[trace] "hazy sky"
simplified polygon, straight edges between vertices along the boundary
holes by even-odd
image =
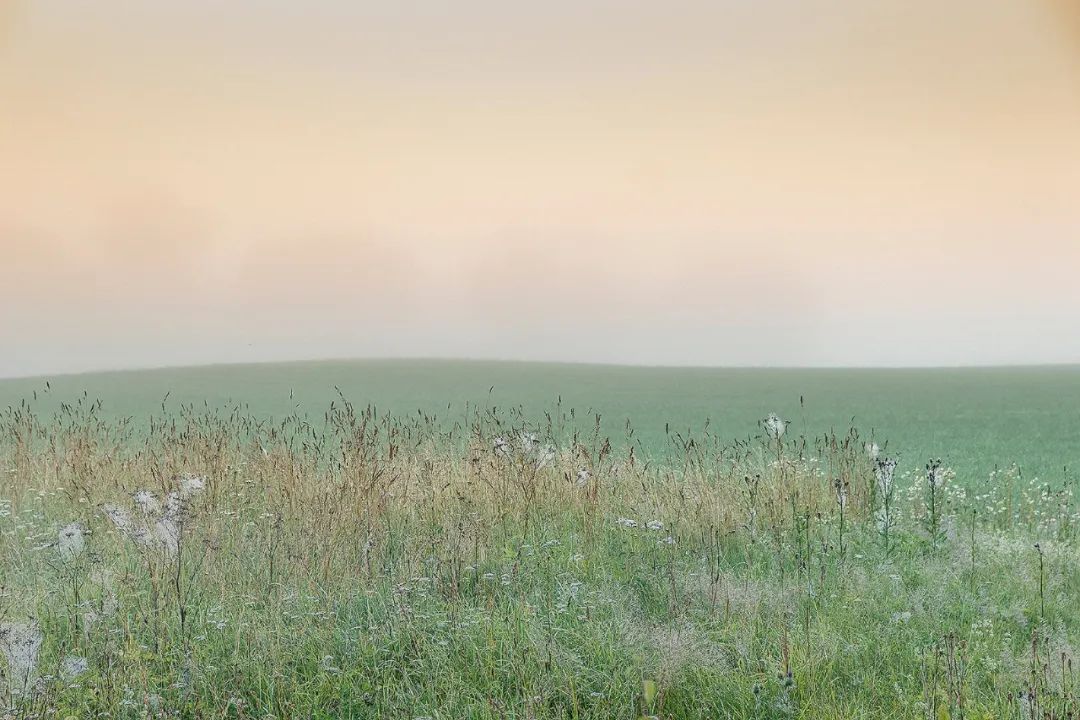
[[[108,367],[340,356],[458,356],[676,364],[903,365],[1080,361],[1080,15],[1073,0],[570,0],[315,0],[0,0],[0,376]]]

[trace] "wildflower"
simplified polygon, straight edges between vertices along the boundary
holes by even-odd
[[[926,477],[929,484],[933,489],[940,488],[943,483],[945,475],[945,471],[943,467],[940,458],[927,463],[926,468]]]
[[[871,441],[865,444],[865,451],[867,455],[871,461],[875,461],[878,459],[880,452],[880,448],[877,443]]]
[[[61,558],[67,561],[73,560],[83,552],[85,545],[84,528],[78,523],[72,523],[60,529],[58,536],[57,548]]]
[[[670,534],[668,536],[662,539],[657,542],[658,545],[672,545],[676,544],[676,540]]]
[[[658,520],[653,520],[646,523],[646,528],[651,531],[660,531],[664,529],[663,523]]]
[[[846,506],[848,493],[848,483],[838,476],[834,482],[837,501],[842,511]]]
[[[528,455],[532,453],[536,447],[538,442],[537,436],[534,433],[522,432],[519,437],[519,441],[522,453]]]
[[[583,487],[588,484],[591,477],[591,474],[586,467],[581,467],[578,471],[576,477],[576,483],[578,487]]]
[[[28,690],[35,676],[40,651],[44,638],[35,621],[25,622],[0,622],[0,654],[7,660],[7,676],[9,680],[9,689],[12,695],[20,695]]]
[[[772,438],[778,440],[783,436],[789,423],[788,421],[782,419],[774,413],[770,413],[765,419],[761,421],[762,426],[768,435]]]
[[[620,525],[627,528],[637,528],[639,524],[635,520],[623,517],[620,517],[616,522]]]
[[[893,478],[897,463],[895,459],[887,458],[877,459],[875,466],[875,476],[877,481],[879,493],[884,497],[889,496],[892,490]]]
[[[493,452],[498,456],[506,457],[509,454],[510,448],[508,441],[504,438],[500,436],[493,439]]]

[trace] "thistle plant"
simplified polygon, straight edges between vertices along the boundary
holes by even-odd
[[[884,543],[885,554],[888,555],[890,550],[890,533],[894,524],[893,509],[893,504],[895,492],[894,476],[897,465],[897,460],[890,458],[879,458],[875,463],[876,495],[878,506],[875,512],[878,531],[882,536]]]
[[[945,472],[940,459],[933,459],[928,462],[925,469],[926,489],[926,512],[925,523],[931,539],[932,544],[936,547],[940,534]]]

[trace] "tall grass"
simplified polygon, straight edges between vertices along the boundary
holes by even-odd
[[[1076,714],[1072,662],[1080,617],[1080,562],[1071,487],[1026,485],[1012,469],[961,485],[948,469],[894,468],[855,431],[811,437],[777,418],[766,419],[758,436],[737,442],[671,433],[675,457],[658,464],[641,452],[628,425],[613,443],[599,416],[586,419],[557,407],[537,426],[520,411],[474,408],[453,425],[422,415],[392,418],[339,398],[316,424],[296,414],[271,424],[238,408],[187,407],[143,426],[101,419],[100,404],[85,398],[44,419],[26,405],[8,409],[0,421],[0,694],[15,717],[454,718],[983,717],[1066,718]]]

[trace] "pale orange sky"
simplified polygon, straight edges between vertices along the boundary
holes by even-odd
[[[1080,362],[1080,247],[1080,15],[1067,0],[678,0],[662,3],[633,0],[316,2],[175,0],[0,0],[0,375],[167,364],[344,356],[458,356],[673,364],[894,365]]]

